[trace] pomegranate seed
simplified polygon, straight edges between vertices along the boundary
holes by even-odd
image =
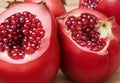
[[[26,47],[25,52],[25,53],[30,54],[31,54],[35,51],[33,47]]]
[[[29,17],[28,16],[30,13],[26,11],[24,11],[22,15],[25,17]]]
[[[7,52],[10,48],[11,47],[7,46],[3,48],[5,49],[3,50],[7,50]]]
[[[71,26],[71,21],[67,21],[64,23],[68,26]]]
[[[18,59],[19,57],[17,53],[13,53],[11,56],[9,55],[12,59]]]
[[[1,32],[3,30],[5,30],[5,26],[4,23],[1,23],[0,28]]]

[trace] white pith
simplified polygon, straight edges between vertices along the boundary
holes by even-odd
[[[34,53],[30,55],[26,55],[26,53],[24,59],[15,60],[9,57],[7,53],[8,52],[0,52],[0,59],[6,62],[14,64],[24,64],[34,60],[38,58],[42,55],[44,54],[44,53],[48,48],[50,43],[51,29],[50,27],[52,27],[52,23],[51,20],[52,20],[50,15],[47,10],[43,10],[42,8],[44,8],[46,7],[42,5],[38,5],[30,3],[29,4],[27,3],[21,3],[23,4],[16,5],[7,10],[7,12],[3,12],[0,16],[0,22],[1,24],[4,20],[6,18],[16,13],[20,12],[27,11],[38,16],[35,17],[38,18],[41,22],[43,26],[43,28],[45,31],[45,35],[42,39],[41,42],[40,49],[35,51]],[[48,16],[44,16],[43,18],[43,14],[47,15]],[[41,14],[39,11],[41,10]],[[50,20],[49,22],[48,24],[48,20]],[[10,14],[7,13],[9,12]],[[30,6],[31,4],[31,8]]]
[[[78,44],[73,40],[71,36],[72,32],[67,30],[68,29],[66,29],[68,27],[65,26],[66,28],[64,28],[63,32],[64,30],[65,32],[65,36],[66,34],[68,38],[69,37],[70,40],[79,48],[84,51],[97,54],[100,55],[104,55],[108,53],[107,49],[109,45],[111,38],[112,37],[113,38],[114,37],[112,31],[111,32],[112,25],[110,21],[104,20],[100,20],[100,28],[97,30],[100,34],[100,38],[106,38],[107,39],[106,44],[106,45],[102,50],[98,51],[94,51],[90,50],[86,47],[83,47]],[[77,17],[78,16],[81,14],[74,14],[76,15],[73,14],[73,15]],[[105,24],[106,26],[105,27],[101,25]],[[65,22],[67,19],[66,20],[65,18],[64,23],[65,24]],[[72,15],[72,14],[71,14],[71,15]]]

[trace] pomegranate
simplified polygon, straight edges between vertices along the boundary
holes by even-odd
[[[25,3],[19,3],[21,4],[14,5],[9,8],[0,15],[0,83],[51,83],[55,76],[59,67],[59,47],[57,38],[56,23],[55,19],[49,12],[45,5],[43,4]]]
[[[115,22],[114,17],[108,18],[106,16],[99,12],[94,10],[82,8],[80,8],[72,11],[58,18],[59,34],[60,43],[61,49],[61,69],[65,75],[66,75],[71,79],[77,82],[78,83],[101,83],[114,73],[118,67],[120,56],[120,45],[119,47],[120,39],[120,29],[119,25]]]
[[[65,0],[24,0],[24,2],[29,2],[40,3],[42,1],[46,2],[46,3],[52,14],[56,17],[61,16],[59,15],[65,14],[66,11],[64,5]]]
[[[114,16],[115,16],[116,20],[117,23],[120,24],[120,14],[119,16],[120,12],[119,10],[120,8],[120,1],[118,0],[80,0],[79,6],[81,7],[94,9],[99,11],[103,13],[109,17]]]

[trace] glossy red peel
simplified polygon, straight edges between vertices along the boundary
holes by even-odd
[[[57,38],[56,23],[55,19],[51,15],[47,9],[42,3],[41,5],[30,3],[23,3],[19,4],[12,6],[9,8],[4,12],[0,15],[0,24],[8,17],[16,13],[22,12],[25,11],[29,12],[35,15],[41,22],[45,31],[45,35],[41,40],[41,42],[40,49],[35,51],[35,52],[29,55],[30,54],[26,55],[25,53],[25,58],[21,59],[15,60],[10,57],[4,52],[0,52],[0,79],[0,83],[36,83],[51,83],[55,76],[59,67],[59,47]]]
[[[46,2],[46,4],[50,10],[52,14],[56,17],[60,16],[66,13],[66,12],[63,1],[65,0],[61,1],[63,0],[23,0],[26,2],[36,3],[40,3],[42,1]]]
[[[120,38],[117,36],[120,35],[119,30],[120,32],[120,27],[114,22],[112,20],[108,20],[108,18],[102,14],[94,10],[86,9],[80,8],[82,9],[76,9],[58,18],[59,33],[59,37],[61,48],[61,68],[64,74],[68,76],[71,79],[77,82],[78,83],[100,83],[107,79],[109,77],[115,72],[118,67],[119,63],[120,51],[119,42],[120,44]],[[95,50],[95,51],[86,47],[86,45],[84,46],[80,46],[82,45],[78,43],[77,44],[78,40],[77,41],[70,37],[74,37],[70,34],[74,33],[72,32],[73,28],[69,29],[68,29],[69,27],[65,24],[67,20],[68,19],[72,16],[74,16],[77,18],[75,19],[80,19],[82,14],[84,14],[85,13],[92,15],[91,14],[96,17],[97,17],[97,22],[101,24],[101,23],[105,23],[105,27],[100,27],[102,25],[99,25],[99,28],[97,30],[100,34],[100,38],[107,39],[107,41],[105,47],[98,51],[99,50]],[[71,27],[74,23],[75,24],[74,20],[70,25]],[[87,19],[86,21],[82,23],[87,23]],[[78,24],[80,24],[81,20]],[[75,36],[75,38],[77,37],[79,36]],[[83,27],[80,28],[83,29]],[[68,21],[67,23],[69,23]],[[84,26],[83,24],[82,26]],[[76,28],[75,26],[74,28]],[[80,40],[82,40],[81,38]],[[82,33],[82,30],[81,31]],[[105,34],[106,33],[108,34]]]

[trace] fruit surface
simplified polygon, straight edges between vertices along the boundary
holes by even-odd
[[[100,83],[107,79],[107,78],[113,74],[113,73],[117,68],[119,64],[120,52],[120,45],[119,47],[120,39],[120,27],[115,23],[114,18],[115,17],[109,18],[108,18],[101,13],[94,10],[89,9],[85,9],[81,8],[82,9],[76,9],[58,18],[58,22],[59,30],[58,28],[59,33],[59,37],[61,49],[61,68],[64,74],[68,76],[71,79],[77,82],[78,83]]]
[[[120,25],[120,14],[119,16],[120,12],[119,10],[120,8],[120,1],[118,0],[80,0],[79,7],[89,8],[97,10],[103,13],[109,17],[114,16],[115,16],[115,18],[118,24]]]
[[[29,2],[40,3],[42,1],[46,2],[46,4],[54,16],[57,17],[63,14],[65,14],[66,11],[64,5],[63,1],[59,0],[24,0],[25,2]]]
[[[55,19],[49,12],[44,4],[40,4],[26,3],[23,3],[19,4],[12,6],[5,11],[0,15],[0,62],[0,83],[51,83],[55,76],[59,67],[59,47],[57,38],[56,23]]]

